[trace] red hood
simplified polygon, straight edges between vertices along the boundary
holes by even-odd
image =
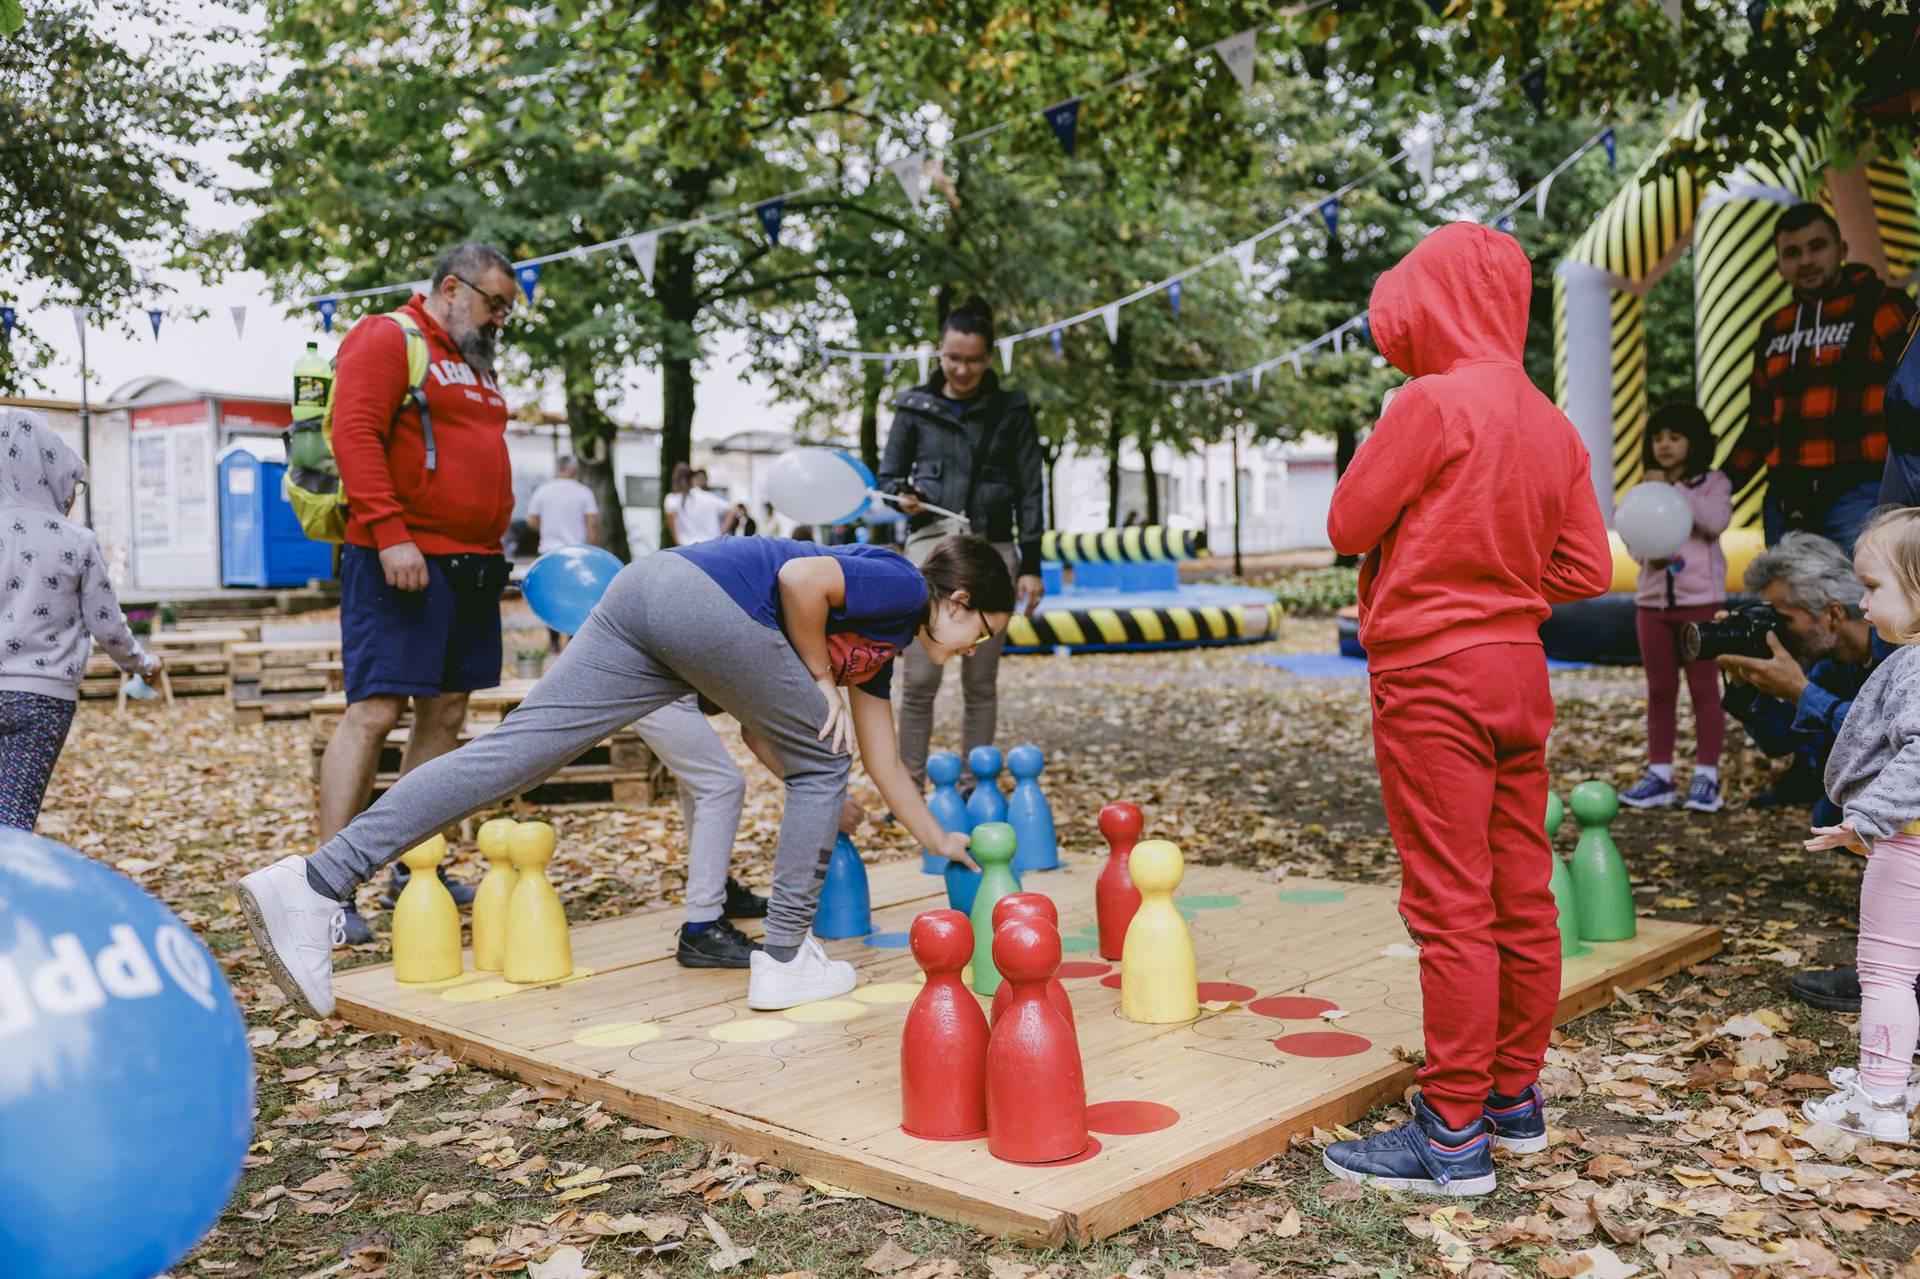
[[[1379,350],[1395,367],[1412,376],[1439,374],[1468,359],[1494,359],[1520,363],[1526,333],[1532,283],[1531,263],[1513,237],[1473,223],[1453,223],[1435,230],[1376,282],[1371,298],[1369,324]]]

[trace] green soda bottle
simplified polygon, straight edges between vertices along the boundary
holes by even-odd
[[[320,355],[317,342],[310,341],[293,367],[292,425],[287,436],[289,466],[296,469],[306,469],[323,466],[327,460],[327,449],[319,431],[320,421],[330,402],[334,381],[334,370],[331,362]]]
[[[1556,904],[1562,958],[1578,953],[1580,946],[1578,931],[1578,908],[1572,876],[1565,863],[1552,846],[1552,840],[1564,820],[1565,810],[1559,795],[1549,792],[1545,825],[1552,862],[1550,889]]]

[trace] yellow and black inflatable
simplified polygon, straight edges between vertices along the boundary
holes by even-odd
[[[1008,651],[1052,651],[1057,649],[1176,648],[1248,642],[1269,637],[1278,629],[1281,607],[1274,602],[1162,603],[1166,592],[1154,592],[1148,597],[1154,602],[1125,607],[1044,607],[1030,620],[1016,613],[1008,628]],[[1206,588],[1183,588],[1205,598]]]
[[[1043,559],[1073,563],[1113,563],[1195,559],[1207,553],[1207,538],[1203,529],[1176,529],[1158,525],[1151,525],[1077,533],[1048,532],[1044,535],[1042,549]]]

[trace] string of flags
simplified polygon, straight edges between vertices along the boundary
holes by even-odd
[[[945,149],[967,146],[1037,116],[1046,121],[1066,156],[1074,154],[1081,105],[1087,100],[1140,82],[1168,69],[1211,54],[1229,71],[1244,92],[1251,92],[1256,72],[1258,36],[1279,29],[1283,22],[1323,8],[1334,0],[1303,0],[1278,11],[1275,20],[1184,51],[1063,100],[1027,110],[951,139]],[[623,248],[630,252],[648,285],[652,286],[660,237],[753,216],[771,245],[778,248],[789,202],[823,190],[844,187],[857,179],[851,175],[816,179],[794,189],[719,212],[703,213],[676,223],[529,258],[513,264],[515,277],[531,302],[544,265],[560,259],[582,260],[600,253]],[[923,149],[884,162],[916,210],[925,202],[927,182],[944,178],[932,153]],[[312,307],[328,334],[342,302],[387,294],[423,290],[425,281],[414,280],[290,299],[292,307]],[[157,339],[161,322],[187,308],[149,308],[147,314]],[[0,318],[0,338],[9,337],[20,321],[17,309],[9,306]],[[245,308],[233,308],[236,333],[244,332]],[[86,313],[101,313],[104,308],[88,307]]]
[[[1368,312],[1363,310],[1316,337],[1257,364],[1228,373],[1193,379],[1149,379],[1149,385],[1172,390],[1230,388],[1241,379],[1248,379],[1256,392],[1260,389],[1264,374],[1283,364],[1290,365],[1296,376],[1302,374],[1302,358],[1331,343],[1336,355],[1344,353],[1346,334],[1355,333],[1370,346],[1372,341]],[[1616,136],[1612,125],[1607,125],[1594,134],[1551,169],[1535,184],[1522,192],[1492,217],[1496,229],[1511,234],[1512,214],[1531,198],[1543,217],[1546,204],[1546,194],[1554,179],[1596,146],[1603,146],[1611,168],[1617,169]]]

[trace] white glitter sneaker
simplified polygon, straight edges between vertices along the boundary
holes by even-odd
[[[1802,1112],[1811,1121],[1828,1123],[1846,1132],[1888,1144],[1906,1145],[1911,1134],[1905,1095],[1882,1101],[1867,1093],[1856,1077],[1827,1097],[1802,1102]]]
[[[344,905],[314,890],[306,878],[306,860],[292,853],[273,864],[242,878],[236,894],[257,946],[278,986],[300,1010],[316,1018],[331,1017],[335,1003],[331,985],[332,947],[344,943]]]

